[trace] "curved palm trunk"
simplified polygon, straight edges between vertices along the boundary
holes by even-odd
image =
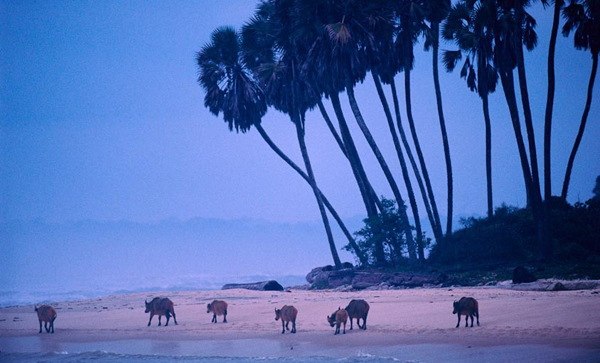
[[[321,113],[329,129],[345,157],[349,158],[347,153],[346,148],[342,140],[338,134],[321,100],[318,101],[318,106]]]
[[[318,106],[320,111],[329,129],[345,157],[348,159],[352,167],[352,163],[350,157],[342,140],[338,134],[322,102],[323,101],[318,100]],[[370,198],[376,201],[376,204],[380,211],[381,211],[383,207],[380,202],[375,191],[374,190],[368,179],[362,181]]]
[[[404,205],[404,201],[400,193],[399,189],[387,164],[366,124],[356,101],[352,85],[349,80],[346,80],[346,90],[350,105],[360,129],[365,137],[375,156],[378,161],[391,188],[398,205],[398,209],[405,222],[405,230],[410,260],[416,260],[416,253],[415,244],[407,214]]]
[[[359,260],[362,265],[366,265],[368,262],[357,244],[337,212],[322,192],[318,190],[321,195],[323,202],[342,230],[347,239],[350,246],[354,251]],[[296,164],[274,143],[259,123],[255,127],[263,139],[279,157],[287,163],[291,167],[310,185],[310,179],[302,169]]]
[[[438,113],[441,131],[446,165],[447,183],[448,194],[447,199],[447,215],[446,236],[452,235],[453,203],[453,178],[451,158],[443,110],[441,90],[439,79],[438,64],[439,38],[439,23],[432,21],[433,42],[432,46],[433,50],[433,73],[436,97]]]
[[[296,131],[299,144],[311,186],[316,199],[326,232],[330,248],[336,269],[341,268],[341,262],[339,258],[327,216],[324,206],[321,194],[317,186],[307,150],[304,137],[304,130],[301,123],[301,120],[292,120],[296,127]]]
[[[435,221],[420,172],[410,147],[406,134],[402,125],[401,119],[399,102],[394,79],[392,77],[390,84],[396,117],[397,126],[400,134],[403,145],[405,149],[417,181],[418,186],[425,206],[426,211],[434,236],[437,241],[441,241],[442,235],[441,226]]]
[[[405,92],[407,116],[411,133],[412,136],[424,181],[426,186],[427,192],[431,205],[432,212],[437,225],[441,227],[441,223],[434,195],[429,176],[417,134],[412,113],[411,93],[410,84],[410,66],[409,62],[405,62]]]
[[[378,94],[383,107],[396,151],[401,167],[403,177],[407,190],[409,196],[409,200],[413,214],[417,236],[417,250],[420,262],[425,260],[424,252],[423,236],[416,198],[414,192],[410,178],[409,173],[405,159],[401,149],[400,143],[395,129],[393,120],[389,106],[379,78],[375,71],[372,71],[372,76],[375,83]]]
[[[551,139],[552,123],[553,109],[555,90],[555,52],[560,16],[560,11],[563,4],[562,0],[555,0],[553,16],[553,22],[549,47],[548,58],[548,83],[547,100],[545,113],[544,136],[544,200],[549,201],[552,195],[551,182]]]
[[[343,113],[338,94],[329,95],[339,124],[344,146],[355,177],[361,190],[369,218],[370,217],[378,216],[377,209],[384,210],[379,199],[373,190],[370,184],[359,155],[356,148]]]
[[[487,191],[487,212],[488,218],[492,217],[494,212],[493,209],[493,200],[492,177],[492,150],[491,127],[491,122],[489,112],[488,96],[486,92],[482,97],[484,118],[485,120],[485,129],[486,151],[486,169]]]
[[[589,81],[586,103],[577,136],[570,155],[563,184],[561,196],[563,200],[566,200],[570,181],[570,179],[575,157],[582,139],[591,105],[593,90],[598,64],[598,53],[592,55],[593,59],[592,69]]]

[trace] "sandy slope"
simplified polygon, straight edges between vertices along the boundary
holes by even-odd
[[[144,299],[158,295],[144,293],[106,297],[98,299],[51,304],[57,309],[58,317],[55,323],[56,333],[43,338],[61,342],[104,342],[128,339],[218,341],[249,339],[283,340],[322,347],[392,346],[418,344],[452,344],[468,346],[495,346],[528,344],[561,347],[600,348],[600,294],[596,291],[533,292],[485,288],[437,288],[384,291],[343,292],[325,291],[261,292],[241,290],[185,292],[163,293],[174,301],[179,325],[159,326],[156,316],[151,327],[147,327],[148,315],[144,313]],[[344,307],[353,298],[366,299],[371,306],[367,331],[349,330],[348,324],[346,336],[333,336],[334,330],[327,325],[325,317],[340,306]],[[0,309],[0,343],[19,337],[38,337],[38,324],[33,305]],[[480,303],[481,327],[455,329],[456,316],[451,314],[453,301],[463,296],[474,296]],[[274,308],[290,303],[299,309],[296,335],[281,335],[281,324],[274,320]],[[228,323],[211,324],[211,315],[206,313],[206,303],[216,298],[226,300],[229,304]]]

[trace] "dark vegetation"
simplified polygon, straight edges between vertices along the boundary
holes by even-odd
[[[600,176],[594,189],[595,196],[585,202],[579,202],[571,205],[556,196],[550,200],[550,224],[554,254],[552,260],[543,260],[539,258],[535,222],[531,209],[511,207],[504,205],[496,209],[492,217],[470,217],[461,220],[462,227],[445,239],[443,244],[436,244],[431,248],[428,262],[412,266],[408,258],[396,255],[395,251],[402,251],[406,246],[403,230],[397,228],[397,209],[391,200],[382,199],[387,211],[377,219],[365,219],[365,227],[356,233],[358,245],[365,250],[368,256],[372,256],[379,241],[385,246],[386,257],[390,262],[387,271],[412,271],[419,272],[437,270],[453,275],[461,284],[468,285],[511,279],[515,266],[521,265],[528,266],[535,277],[540,278],[558,277],[567,279],[584,278],[600,279]]]

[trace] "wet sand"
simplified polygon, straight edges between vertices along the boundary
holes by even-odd
[[[486,288],[437,288],[401,290],[349,292],[324,291],[261,292],[241,290],[183,292],[119,295],[90,300],[53,303],[58,313],[54,334],[38,334],[37,317],[31,305],[0,309],[0,352],[72,352],[103,351],[125,354],[151,354],[250,357],[281,357],[314,356],[341,357],[367,355],[424,361],[435,361],[436,357],[451,361],[473,357],[490,358],[482,361],[568,361],[572,358],[579,361],[600,361],[600,333],[600,294],[596,291],[535,292]],[[345,307],[350,299],[366,299],[371,306],[366,331],[346,327],[346,334],[335,336],[325,317],[339,307]],[[168,327],[158,325],[156,316],[151,327],[146,327],[149,315],[144,313],[144,301],[158,295],[167,296],[173,300],[179,325],[174,325],[172,319]],[[456,316],[452,314],[452,302],[463,296],[473,296],[479,301],[481,327],[465,328],[463,317],[460,328],[455,328]],[[281,323],[274,320],[274,308],[292,304],[298,308],[297,334],[281,334]],[[228,323],[211,323],[212,314],[206,314],[206,304],[214,299],[222,299],[228,302]]]

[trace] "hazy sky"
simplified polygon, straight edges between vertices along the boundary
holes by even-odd
[[[203,93],[196,80],[195,53],[208,41],[211,31],[222,24],[239,27],[251,16],[256,4],[253,0],[223,1],[1,1],[0,6],[1,129],[0,134],[0,218],[7,220],[39,220],[62,223],[81,220],[151,222],[167,219],[215,218],[220,219],[250,218],[280,223],[318,222],[319,214],[310,188],[264,144],[254,130],[247,134],[230,133],[223,121],[210,114],[203,106]],[[484,126],[480,100],[457,75],[442,72],[441,80],[455,179],[455,211],[456,215],[484,214],[486,209],[484,155]],[[572,40],[559,36],[557,52],[557,87],[553,135],[553,192],[559,194],[569,152],[583,111],[591,61],[589,53],[572,49]],[[307,122],[307,142],[319,184],[343,218],[354,218],[365,213],[353,175],[318,113],[310,113]],[[441,214],[445,215],[445,170],[431,72],[431,54],[419,50],[413,80],[414,113]],[[526,202],[514,135],[501,89],[490,98],[493,133],[494,201],[523,206]],[[575,165],[569,197],[570,202],[589,199],[595,178],[600,172],[599,85],[595,92],[587,129]],[[546,55],[551,13],[538,7],[532,12],[538,21],[539,44],[535,52],[526,54],[535,128],[541,158],[544,108],[546,96]],[[380,104],[369,79],[355,90],[365,118],[400,183],[400,170]],[[302,164],[293,127],[285,116],[270,110],[263,124],[272,137],[293,159]],[[377,193],[392,196],[385,180],[348,110],[347,117]],[[448,43],[442,49],[456,49]]]

